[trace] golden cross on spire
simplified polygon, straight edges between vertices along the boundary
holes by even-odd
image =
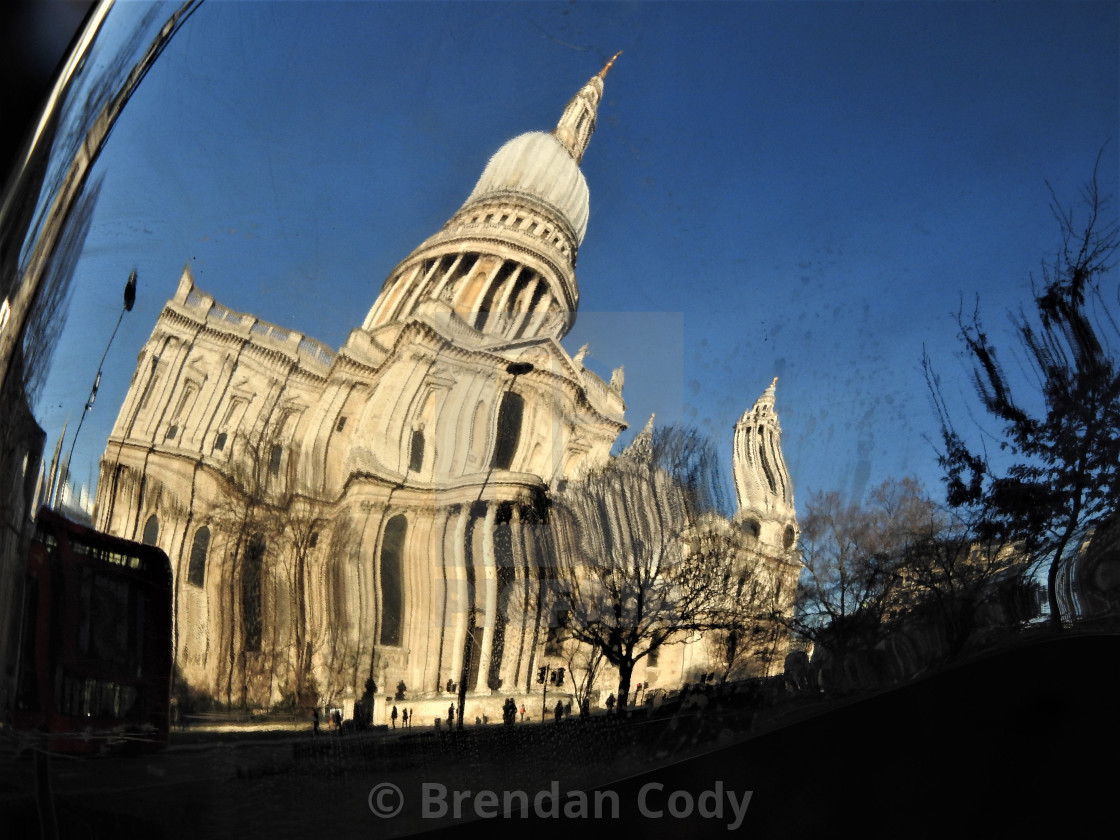
[[[608,61],[604,67],[598,74],[601,79],[605,78],[605,76],[610,69],[613,64],[616,60],[622,53],[621,49]]]

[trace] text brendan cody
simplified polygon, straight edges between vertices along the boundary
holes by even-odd
[[[421,788],[421,819],[499,818],[620,819],[622,810],[619,794],[611,790],[561,792],[558,781],[552,781],[548,788],[532,794],[521,790],[450,790],[441,783],[422,783]],[[722,821],[731,832],[742,825],[754,791],[738,792],[726,789],[722,781],[715,781],[712,789],[695,793],[681,790],[667,791],[662,783],[650,782],[638,789],[634,804],[640,817],[653,820],[698,818]],[[378,817],[389,817],[399,813],[403,805],[403,796],[395,785],[383,783],[372,790],[369,800],[370,810]],[[394,795],[386,799],[385,794],[389,787]]]

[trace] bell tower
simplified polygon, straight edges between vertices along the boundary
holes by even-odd
[[[733,469],[738,510],[734,520],[763,542],[787,551],[793,548],[798,534],[792,484],[781,448],[781,430],[775,408],[777,377],[751,408],[744,414],[735,426],[733,450]]]

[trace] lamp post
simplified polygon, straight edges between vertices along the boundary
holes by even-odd
[[[542,724],[547,720],[547,688],[550,683],[558,688],[564,685],[564,680],[565,670],[563,667],[553,668],[549,663],[538,667],[538,683],[542,684]]]
[[[459,702],[457,728],[461,730],[464,724],[464,709],[468,684],[471,676],[471,663],[473,659],[475,641],[473,632],[475,628],[475,616],[482,611],[472,606],[469,613],[467,638],[464,650],[465,661],[461,673],[458,695]],[[518,376],[534,371],[534,364],[526,362],[511,362],[506,365],[505,371],[512,376],[507,391],[512,388]],[[493,458],[489,466],[475,502],[480,502],[490,479],[494,468]]]
[[[135,302],[137,274],[135,268],[130,274],[125,286],[123,298],[123,306],[99,364],[88,399],[84,406],[83,411],[62,471],[63,475],[59,482],[68,481],[70,462],[85,416],[93,406],[101,380],[103,365],[125,313],[132,310]],[[55,507],[57,490],[57,485],[50,501],[51,507]]]
[[[472,606],[469,611],[466,644],[464,651],[465,660],[460,676],[458,691],[457,729],[462,730],[464,725],[464,710],[468,684],[472,681],[473,672],[474,644],[475,646],[474,632],[477,621],[476,616],[482,612],[478,608]]]

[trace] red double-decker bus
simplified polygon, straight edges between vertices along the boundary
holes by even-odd
[[[91,753],[115,750],[149,749],[166,745],[169,736],[170,688],[172,664],[172,576],[169,560],[161,549],[108,535],[73,522],[45,507],[37,516],[35,533],[29,547],[23,611],[18,682],[11,723],[24,739],[39,739],[50,751]]]

